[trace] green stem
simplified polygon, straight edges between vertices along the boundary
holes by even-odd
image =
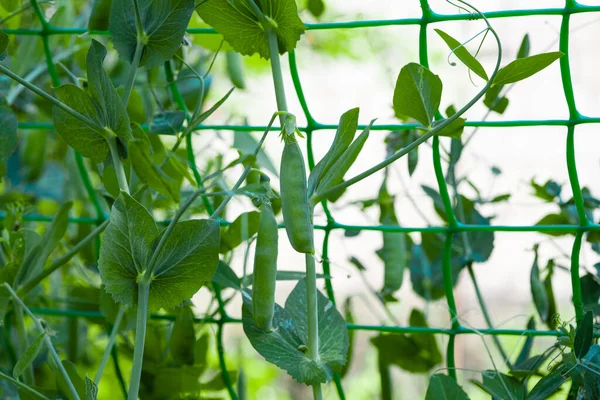
[[[120,157],[117,142],[117,137],[111,134],[108,139],[108,142],[116,174],[119,187],[128,194],[130,194],[130,192],[123,164]]]
[[[267,32],[267,36],[269,48],[271,65],[272,74],[276,97],[278,111],[288,111],[285,90],[283,82],[283,78],[276,34],[272,26]],[[283,114],[280,118],[280,122],[283,127],[284,119]]]
[[[138,38],[134,55],[130,67],[127,77],[126,81],[122,99],[126,108],[127,105],[134,86],[135,80],[143,52],[144,46],[145,45],[141,38]]]
[[[581,282],[579,274],[579,262],[583,233],[579,232],[575,237],[571,258],[571,279],[573,295],[573,301],[576,317],[576,321],[579,323],[583,318],[584,312],[584,307],[582,297]]]
[[[19,381],[10,376],[5,374],[0,371],[0,380],[4,380],[11,383],[27,392],[28,393],[36,398],[42,399],[45,400],[49,400],[49,398],[38,392],[26,384]]]
[[[149,283],[142,279],[138,284],[138,297],[136,326],[134,352],[128,396],[128,400],[137,400],[138,396],[142,371],[145,339],[148,315]]]
[[[23,308],[19,304],[15,303],[14,306],[15,323],[17,331],[18,338],[16,350],[18,358],[22,357],[23,353],[24,353],[28,346],[27,339],[27,333],[25,325]],[[24,372],[24,383],[27,385],[35,385],[33,370],[33,366],[30,364]]]
[[[308,326],[308,355],[311,360],[317,361],[320,359],[319,350],[319,330],[318,307],[318,292],[316,283],[317,281],[316,266],[314,256],[311,254],[305,254],[306,272],[307,300]],[[314,399],[318,399],[322,398],[321,391],[321,386],[318,384],[313,386]]]
[[[100,381],[109,358],[111,356],[113,347],[116,341],[120,328],[121,322],[125,313],[126,307],[122,306],[119,306],[117,315],[110,335],[102,358],[93,381],[98,385]]]
[[[31,290],[39,284],[43,280],[59,268],[64,265],[69,261],[84,247],[93,240],[100,235],[100,233],[109,225],[109,220],[105,220],[105,221],[79,242],[60,258],[54,261],[51,265],[46,268],[35,277],[30,280],[22,287],[18,290],[18,294],[22,296],[26,295]]]
[[[378,371],[380,376],[381,390],[381,400],[393,400],[393,388],[391,376],[390,366],[385,360],[385,356],[380,352],[383,350],[378,350]]]
[[[4,287],[8,290],[13,298],[15,306],[15,308],[18,304],[33,321],[35,326],[40,334],[44,334],[44,341],[50,353],[50,355],[55,365],[66,384],[73,399],[80,400],[79,396],[69,376],[64,368],[63,364],[54,347],[50,339],[50,335],[46,333],[45,329],[39,320],[35,316],[26,306],[14,290],[8,283],[4,283]]]

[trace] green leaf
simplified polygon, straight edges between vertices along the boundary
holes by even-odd
[[[224,262],[223,261],[219,261],[217,269],[215,273],[212,278],[212,282],[219,284],[222,288],[226,288],[241,289],[241,283],[240,279],[231,268],[231,267]]]
[[[448,376],[443,374],[433,374],[430,378],[425,400],[469,400],[469,398],[462,388],[458,385],[456,381]]]
[[[171,356],[176,363],[182,365],[194,365],[194,352],[190,351],[195,345],[196,339],[195,327],[193,319],[194,315],[190,307],[186,305],[179,308],[177,316],[172,329],[170,340],[170,352]]]
[[[568,367],[565,365],[561,365],[550,373],[542,378],[533,388],[526,397],[526,400],[546,400],[553,394],[558,391],[563,384],[569,380],[568,371]]]
[[[143,34],[146,38],[143,51],[143,55],[140,62],[140,67],[145,66],[149,69],[159,66],[171,59],[180,46],[187,27],[194,9],[194,0],[165,0],[161,1],[149,0],[113,0],[110,18],[110,30],[112,34],[114,45],[120,56],[131,63],[134,56],[138,38],[134,13],[134,1],[138,2]]]
[[[356,330],[349,330],[348,333],[349,340],[347,356],[347,361],[340,373],[340,375],[343,379],[349,371],[352,361],[354,352],[354,342]],[[351,324],[355,323],[354,315],[352,311],[351,302],[352,297],[347,297],[344,303],[344,319],[347,324]]]
[[[67,360],[63,360],[62,364],[80,399],[87,399],[87,386],[84,380],[82,379],[77,370],[75,364]],[[63,396],[58,398],[64,398],[68,400],[76,400],[72,395],[67,382],[63,377],[62,374],[56,374],[56,385],[59,392]]]
[[[15,365],[12,373],[14,378],[19,378],[30,365],[32,364],[44,345],[44,340],[46,333],[42,333],[31,343],[23,353],[20,358]]]
[[[25,284],[31,279],[41,273],[48,258],[56,247],[66,232],[68,227],[68,215],[72,205],[72,201],[63,204],[55,216],[53,220],[46,228],[46,230],[41,238],[30,251],[28,250],[17,275],[15,282],[16,286],[21,286]]]
[[[153,308],[166,308],[173,307],[190,298],[215,274],[219,260],[219,253],[220,233],[218,220],[192,220],[180,222],[176,224],[171,234],[166,241],[162,251],[157,257],[155,270],[150,287],[149,305]],[[154,249],[160,239],[159,235],[153,245]]]
[[[159,232],[153,217],[142,205],[125,192],[122,192],[113,204],[110,217],[110,222],[105,231],[99,257],[98,266],[106,291],[112,295],[116,302],[129,306],[137,304],[137,279],[146,270],[151,254],[152,245]]]
[[[571,223],[568,216],[562,213],[558,214],[557,213],[553,213],[545,216],[536,223],[535,226],[561,225],[570,225]],[[542,232],[545,234],[553,236],[561,236],[566,235],[569,233],[561,232]]]
[[[500,93],[504,87],[503,85],[497,85],[490,88],[485,94],[483,102],[486,107],[492,111],[496,112],[499,114],[503,114],[507,108],[509,104],[509,99],[504,96],[500,96]]]
[[[500,400],[521,400],[525,399],[526,392],[526,388],[520,381],[513,377],[491,370],[482,371],[483,383],[476,381],[471,381],[477,386],[489,394],[494,398],[498,398]]]
[[[7,174],[6,165],[9,158],[17,146],[17,133],[18,121],[14,113],[7,107],[0,107],[0,178]],[[2,52],[0,48],[0,55]]]
[[[225,38],[228,43],[239,53],[250,56],[256,53],[266,59],[270,59],[266,32],[259,19],[245,2],[247,0],[208,0],[201,3],[197,8],[199,16]],[[294,49],[298,40],[305,30],[304,25],[298,16],[297,6],[295,0],[256,0],[257,4],[267,19],[272,20],[275,26],[274,30],[277,36],[279,52],[283,54]]]
[[[442,82],[440,78],[425,67],[415,63],[409,63],[401,69],[396,84],[393,97],[393,105],[396,116],[402,119],[406,117],[410,117],[415,119],[426,127],[430,127],[433,118],[440,105],[442,90]]]
[[[88,400],[96,400],[98,396],[98,388],[94,381],[90,379],[90,378],[86,376],[84,380],[85,380],[85,391],[86,395],[85,399]]]
[[[538,355],[531,357],[519,362],[515,363],[512,368],[510,372],[512,375],[518,378],[522,378],[537,375],[540,368],[544,363],[550,353],[545,353],[547,354]]]
[[[112,6],[113,0],[94,0],[89,19],[88,24],[88,30],[107,30],[109,26],[109,22],[110,12]]]
[[[434,29],[440,36],[456,56],[461,61],[471,70],[480,77],[486,81],[489,79],[487,74],[484,68],[479,62],[460,42],[441,30],[439,29]]]
[[[103,67],[103,62],[107,54],[106,48],[96,40],[92,40],[91,46],[88,52],[86,60],[88,84],[88,91],[95,104],[99,109],[99,118],[100,126],[108,128],[115,134],[122,139],[127,140],[131,137],[131,132],[130,121],[125,106],[108,76]]]
[[[254,150],[257,146],[258,142],[249,132],[234,131],[234,140],[233,147],[238,150],[245,154],[252,154]],[[257,163],[262,167],[277,177],[278,175],[278,170],[273,163],[265,151],[261,148],[258,153],[256,159]]]
[[[517,58],[519,59],[528,57],[530,53],[530,41],[529,36],[527,33],[523,38],[517,54]]]
[[[554,202],[558,198],[559,198],[562,191],[561,185],[556,182],[552,180],[548,180],[542,185],[537,184],[533,178],[531,179],[530,184],[534,190],[534,196],[538,197],[547,202]]]
[[[185,365],[180,367],[172,367],[160,368],[155,375],[153,383],[154,390],[151,395],[160,398],[185,398],[183,395],[187,393],[198,393],[203,387],[199,379],[204,371],[202,367]]]
[[[500,69],[494,80],[493,85],[503,85],[517,82],[527,78],[546,68],[555,61],[565,54],[561,52],[549,52],[523,58],[519,58]]]
[[[244,76],[244,66],[242,56],[238,53],[231,51],[226,52],[226,68],[227,74],[232,84],[237,88],[242,89],[242,90],[246,88],[246,84]]]
[[[65,112],[57,107],[53,107],[53,122],[56,130],[65,141],[68,144],[85,157],[90,158],[93,162],[98,163],[104,161],[108,153],[109,149],[107,138],[108,133],[104,130],[94,129],[84,124],[78,119]],[[101,119],[97,107],[93,101],[83,90],[76,86],[71,84],[66,84],[55,89],[55,93],[57,98],[81,114],[96,122],[100,125]]]
[[[435,135],[439,136],[450,137],[456,139],[460,138],[464,130],[466,119],[462,118],[457,118],[444,128]],[[432,129],[434,129],[446,120],[438,120],[433,122]]]
[[[335,136],[332,144],[328,151],[312,170],[308,179],[308,193],[309,197],[316,191],[318,186],[322,179],[351,144],[354,139],[358,126],[359,108],[354,108],[345,112],[340,118]]]
[[[585,356],[588,352],[592,345],[594,338],[594,326],[593,313],[590,311],[586,312],[582,321],[578,325],[576,331],[574,343],[574,353],[577,358],[581,358]]]
[[[399,334],[381,334],[371,339],[386,364],[392,364],[412,373],[426,373],[442,361],[442,356],[440,352],[434,334],[413,334],[409,335]],[[409,321],[410,326],[426,327],[428,326],[421,311],[414,309],[411,313]]]
[[[306,307],[307,301],[305,280],[300,280],[289,296],[284,308],[276,304],[273,323],[276,328],[272,331],[264,331],[255,325],[252,313],[251,292],[247,290],[243,291],[243,306],[242,315],[244,331],[254,348],[269,362],[274,364],[288,372],[297,381],[309,385],[313,385],[330,381],[334,372],[340,372],[345,363],[348,349],[348,332],[343,318],[332,303],[322,294],[318,291],[319,339],[319,361],[312,361],[305,352],[308,341],[308,333]]]
[[[226,253],[234,249],[243,242],[249,239],[256,234],[258,230],[260,213],[256,211],[251,211],[240,215],[227,227],[222,234],[221,240],[220,251],[222,253]]]
[[[317,18],[321,17],[325,10],[325,4],[323,0],[307,0],[306,7],[309,12],[316,18]]]
[[[514,364],[520,364],[526,361],[529,357],[533,346],[534,336],[528,336],[525,341],[523,347],[516,360]],[[535,330],[535,320],[532,316],[527,323],[527,330]]]
[[[532,296],[535,305],[541,320],[545,322],[549,319],[549,301],[546,290],[542,281],[540,277],[538,262],[538,250],[537,246],[534,248],[535,256],[530,275],[530,284]]]
[[[165,135],[177,135],[181,130],[182,125],[185,120],[185,113],[182,111],[167,111],[154,115],[150,123],[149,130],[151,133]]]
[[[150,156],[151,151],[150,144],[140,126],[134,123],[132,131],[136,139],[133,139],[128,142],[128,155],[132,166],[136,174],[140,179],[144,183],[161,194],[171,199],[176,203],[179,203],[180,197],[179,188],[180,190],[180,182],[173,180],[157,165],[154,162]],[[136,137],[142,137],[139,139]]]

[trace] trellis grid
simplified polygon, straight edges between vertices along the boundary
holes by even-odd
[[[333,230],[397,232],[432,232],[444,234],[445,238],[443,250],[442,266],[444,287],[451,321],[451,328],[441,328],[347,324],[349,330],[373,331],[394,333],[441,334],[449,336],[446,360],[449,375],[456,379],[454,346],[456,335],[467,334],[531,336],[560,336],[559,331],[545,330],[495,329],[491,326],[482,330],[462,326],[459,322],[453,291],[453,281],[451,271],[452,236],[461,232],[522,232],[567,233],[575,234],[571,256],[571,282],[576,320],[580,321],[583,316],[583,305],[579,273],[579,258],[583,236],[587,232],[600,230],[600,226],[587,218],[576,166],[574,140],[576,126],[581,124],[600,123],[600,117],[583,116],[576,107],[569,63],[569,35],[570,17],[574,14],[600,12],[600,6],[583,5],[574,0],[565,0],[565,6],[561,8],[506,10],[483,13],[487,19],[529,16],[552,15],[562,17],[560,31],[559,50],[566,54],[560,60],[561,79],[569,112],[569,119],[537,120],[467,121],[466,126],[485,127],[563,126],[567,128],[566,143],[566,158],[569,180],[579,219],[579,225],[510,226],[462,224],[454,212],[444,176],[441,160],[439,137],[433,137],[433,162],[436,179],[448,219],[448,226],[421,227],[349,225],[337,223],[329,210],[326,199],[322,203],[327,220],[326,225],[316,225],[315,229],[325,231],[322,249],[323,269],[326,291],[330,300],[335,304],[335,295],[330,279],[330,266],[328,255],[330,234]],[[427,0],[419,0],[422,11],[422,18],[414,18],[305,24],[308,30],[352,29],[407,25],[419,25],[419,61],[423,66],[428,67],[427,26],[439,22],[481,19],[477,14],[438,14],[431,9]],[[91,35],[110,35],[109,31],[89,31],[83,28],[56,27],[47,22],[36,0],[31,0],[32,7],[41,24],[41,29],[4,29],[8,35],[39,35],[42,41],[48,70],[54,86],[61,84],[55,65],[48,38],[52,35],[73,35],[87,33]],[[301,84],[295,53],[291,52],[289,56],[290,71],[296,93],[307,121],[307,125],[299,129],[307,135],[307,150],[309,169],[315,167],[312,142],[314,132],[322,130],[335,130],[338,125],[318,123],[311,114]],[[219,318],[195,318],[195,323],[209,323],[218,325],[217,340],[217,350],[223,378],[232,399],[238,398],[227,370],[223,344],[223,331],[225,324],[242,322],[227,314],[219,285],[214,284],[215,295],[218,302]],[[96,218],[82,217],[68,219],[73,223],[98,225],[105,224],[108,217],[103,210],[85,167],[82,157],[76,153],[76,160],[79,173],[97,214]],[[99,312],[64,309],[32,308],[33,312],[39,315],[74,318],[83,317],[104,318]],[[174,100],[180,109],[187,112],[183,99],[174,79],[170,63],[165,63],[165,74]],[[231,130],[249,132],[266,130],[266,126],[232,125],[199,125],[196,130]],[[381,124],[372,126],[372,130],[407,130],[415,128],[417,124]],[[54,129],[51,123],[19,122],[19,130]],[[197,179],[201,182],[200,175],[197,169],[190,134],[187,143],[189,163]],[[80,244],[54,262],[53,266],[66,264],[79,250]],[[23,216],[26,221],[50,222],[52,217],[31,214]],[[187,34],[211,34],[216,32],[210,28],[187,28]],[[345,396],[339,375],[334,378],[339,397],[345,400]],[[155,314],[152,319],[175,320],[175,316]],[[209,202],[205,201],[208,210],[212,208]],[[117,366],[116,352],[112,352]]]

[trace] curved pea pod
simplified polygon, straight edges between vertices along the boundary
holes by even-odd
[[[242,57],[238,52],[230,51],[226,53],[226,68],[228,76],[234,86],[240,89],[246,89],[244,74]]]
[[[400,232],[383,232],[383,247],[377,253],[384,263],[384,283],[382,291],[384,295],[393,293],[401,288],[403,280],[404,270],[408,262],[407,239],[407,234]],[[394,208],[394,199],[387,191],[385,181],[379,193],[380,215],[380,222],[384,225],[397,226],[398,222]]]
[[[292,133],[285,137],[285,145],[282,156],[280,171],[282,211],[287,234],[290,242],[293,247],[297,252],[314,254],[313,229],[311,210],[308,199],[306,173],[305,165],[303,156],[299,146]]]
[[[252,299],[253,311],[253,315],[256,325],[262,329],[267,330],[271,330],[274,310],[277,267],[278,241],[278,226],[270,203],[264,203],[261,207],[257,240],[254,261],[254,275]]]

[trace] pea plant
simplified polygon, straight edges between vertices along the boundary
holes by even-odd
[[[489,328],[494,329],[475,279],[474,265],[488,260],[493,250],[494,231],[447,233],[424,231],[417,240],[401,229],[389,183],[394,162],[407,155],[411,175],[418,166],[418,147],[432,140],[439,190],[423,186],[440,218],[454,229],[462,224],[490,225],[491,218],[482,215],[481,205],[508,200],[509,194],[486,199],[468,177],[456,176],[456,166],[472,135],[464,139],[466,113],[481,100],[493,112],[502,114],[508,105],[509,86],[540,72],[565,54],[558,52],[529,55],[529,37],[525,38],[515,59],[503,65],[502,41],[484,14],[462,0],[456,2],[484,26],[482,41],[491,35],[498,51],[495,65],[490,74],[464,43],[440,29],[435,30],[451,53],[485,84],[464,106],[440,110],[443,83],[427,66],[426,56],[399,69],[392,100],[395,117],[413,127],[409,130],[392,132],[386,137],[387,155],[379,163],[352,177],[346,177],[370,136],[377,119],[360,129],[358,107],[341,114],[335,137],[325,156],[307,171],[301,144],[307,130],[298,126],[294,110],[288,109],[280,57],[293,51],[306,29],[294,0],[118,0],[93,2],[86,36],[68,44],[55,39],[64,7],[48,18],[40,3],[34,0],[2,18],[10,34],[16,20],[33,20],[41,27],[43,49],[52,86],[38,84],[40,72],[21,69],[12,37],[0,30],[0,73],[17,84],[9,88],[0,110],[0,176],[4,179],[1,203],[4,218],[0,246],[0,313],[3,323],[0,381],[9,397],[48,399],[97,399],[101,388],[122,389],[128,399],[213,398],[226,389],[231,399],[246,398],[246,374],[227,369],[222,332],[224,323],[241,322],[248,342],[265,360],[311,388],[315,399],[323,399],[322,386],[334,381],[339,393],[353,355],[354,319],[349,299],[341,313],[333,301],[329,274],[316,272],[320,260],[315,244],[315,211],[341,199],[347,189],[383,170],[385,175],[377,198],[359,201],[361,208],[379,207],[383,246],[377,253],[384,264],[383,288],[372,290],[394,326],[402,326],[388,306],[397,300],[408,268],[414,293],[430,302],[449,294],[463,270],[468,270]],[[528,338],[514,364],[495,335],[493,342],[507,362],[510,375],[487,369],[474,384],[497,399],[544,399],[572,380],[569,398],[596,398],[598,345],[594,344],[593,306],[575,326],[558,320],[552,290],[553,261],[540,274],[537,250],[531,277],[533,299],[542,322],[559,331],[557,343],[542,355],[530,356],[533,338]],[[257,55],[270,62],[276,105],[259,141],[245,134],[235,137],[240,156],[226,165],[223,154],[195,153],[193,136],[245,83],[240,56]],[[389,368],[394,365],[414,373],[428,373],[443,360],[434,334],[417,330],[428,327],[426,310],[414,309],[408,321],[415,333],[381,333],[370,340],[378,353],[382,398],[394,398]],[[49,179],[43,165],[49,132],[18,137],[18,120],[33,108],[52,119],[57,155],[69,172],[82,177],[64,203],[52,208],[29,194],[27,185]],[[67,294],[66,305],[79,311],[86,324],[73,317],[67,324],[68,340],[61,344],[51,323],[38,317],[54,296]],[[456,366],[448,360],[448,371],[431,375],[426,399],[469,399],[456,380]],[[533,184],[538,196],[559,206],[561,213],[547,216],[540,224],[572,223],[573,201],[563,202],[557,183]],[[278,267],[279,213],[291,247],[306,259],[303,271],[283,271]],[[233,87],[207,107],[216,57],[226,50],[226,69]],[[263,147],[268,135],[280,130],[282,146],[280,168],[270,164]],[[241,278],[232,269],[233,249],[254,246],[253,270],[247,274],[247,253]],[[256,210],[242,213],[231,222],[226,219],[227,206],[234,196],[249,198]],[[212,368],[209,355],[210,331],[197,329],[197,322],[216,323],[219,369]],[[208,39],[198,45],[186,37],[186,28],[193,26],[221,38],[216,49]],[[276,283],[282,280],[298,281],[282,306],[275,302]],[[97,354],[80,354],[80,342],[93,335],[106,341]],[[555,353],[563,358],[528,391],[528,382]],[[586,287],[590,304],[599,301],[598,278],[592,274]],[[229,316],[225,307],[236,298],[242,300],[241,321]],[[325,10],[323,1],[309,0],[305,8],[317,19]],[[107,41],[89,37],[108,28],[117,57],[107,50]],[[115,346],[128,354],[130,373],[121,372]],[[449,140],[446,174],[441,163],[440,140]],[[44,224],[31,223],[31,206],[45,211]],[[191,299],[204,287],[213,300],[203,305]],[[470,199],[459,192],[459,185],[470,186],[478,196]],[[230,188],[225,175],[236,169],[242,171]],[[53,62],[52,44],[67,48]],[[599,202],[586,192],[586,205],[595,210]],[[356,258],[350,259],[362,275],[368,269]],[[74,234],[68,223],[89,221]],[[116,376],[104,374],[112,357]],[[77,371],[95,365],[92,378]],[[198,320],[192,306],[208,309]],[[324,278],[327,296],[318,289],[319,280]],[[591,232],[587,238],[594,245],[600,240]],[[451,315],[453,328],[459,329],[457,315]],[[346,236],[360,235],[360,229],[348,230]],[[139,90],[139,79],[144,78],[147,90]],[[270,183],[278,175],[279,190]]]

